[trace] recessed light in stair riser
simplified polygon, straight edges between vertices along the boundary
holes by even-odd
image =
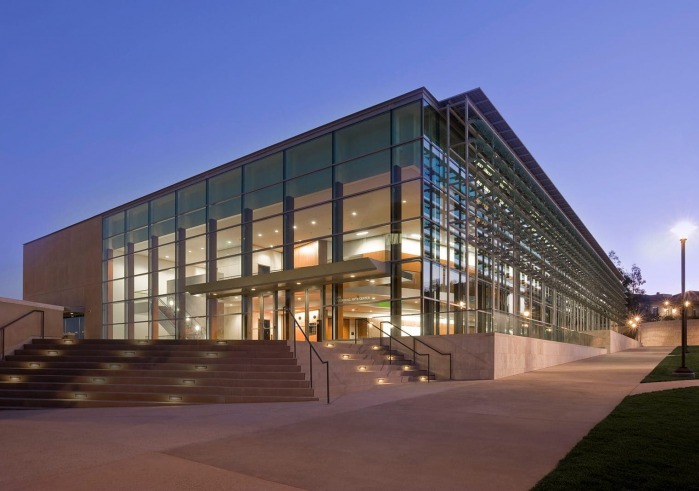
[[[110,364],[109,367],[111,369],[120,369],[122,367],[121,364]]]
[[[208,366],[204,365],[196,365],[195,368],[197,370],[207,370]]]
[[[208,357],[218,357],[218,353],[212,352],[207,352],[206,355]]]
[[[180,396],[174,395],[170,395],[168,398],[169,401],[174,402],[180,402],[182,401],[182,397]]]
[[[384,384],[386,381],[386,379],[384,378],[378,378],[377,381],[378,384]]]
[[[404,372],[405,371],[411,370],[411,366],[409,365],[404,365],[403,368]]]
[[[125,351],[122,353],[126,356],[134,356],[135,354],[135,352],[133,351]]]
[[[105,383],[107,379],[99,377],[94,377],[96,378],[92,378],[92,382],[95,383]]]
[[[9,379],[10,382],[19,382],[21,381],[21,377],[17,376],[10,376]]]
[[[69,339],[64,339],[63,342],[63,344],[73,344],[73,340]]]
[[[325,346],[329,348],[334,348],[335,345],[332,343],[326,343],[326,345]]]
[[[343,360],[349,360],[351,358],[349,354],[345,354],[341,355],[341,357]]]
[[[427,376],[420,376],[419,379],[419,381],[423,382],[427,382],[429,380]]]
[[[195,385],[196,381],[193,379],[184,379],[183,381],[182,379],[182,384],[187,385]]]
[[[58,352],[54,350],[51,350],[47,351],[47,353],[49,356],[54,356],[58,355]]]
[[[40,368],[41,366],[41,364],[40,363],[32,362],[30,363],[29,364],[29,368]]]
[[[83,393],[75,393],[74,396],[74,398],[79,399],[87,399],[87,394]]]
[[[372,348],[374,350],[380,350],[381,348],[381,346],[379,345],[373,345]]]
[[[367,366],[361,365],[363,366],[359,366],[358,369],[360,371],[367,371]]]

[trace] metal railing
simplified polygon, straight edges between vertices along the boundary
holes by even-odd
[[[313,355],[314,353],[320,362],[325,365],[326,371],[326,400],[328,405],[330,401],[329,366],[329,361],[323,360],[311,342],[306,333],[296,319],[292,311],[287,307],[283,307],[283,309],[293,321],[295,328],[292,333],[294,356],[297,356],[297,351],[295,329],[298,329],[303,335],[309,347],[309,370],[311,387],[313,387]]]
[[[391,326],[401,332],[401,333],[411,337],[413,341],[413,349],[417,354],[416,347],[416,343],[420,343],[427,348],[435,352],[439,355],[449,357],[449,380],[453,380],[453,370],[452,368],[453,364],[453,360],[452,353],[444,353],[423,341],[408,333],[399,327],[389,321],[381,321],[380,325],[387,324]]]
[[[408,350],[413,353],[413,358],[412,363],[417,365],[417,356],[427,356],[427,382],[429,383],[431,375],[430,372],[430,357],[429,353],[418,353],[415,349],[410,347],[394,337],[389,333],[385,332],[382,328],[369,321],[367,323],[374,328],[378,330],[381,334],[385,334],[389,339],[389,361],[393,361],[390,357],[394,356],[392,346],[393,340]],[[380,335],[380,340],[384,337]],[[387,323],[392,325],[389,321]],[[383,324],[384,322],[379,323]]]
[[[8,322],[0,327],[0,360],[5,360],[5,332],[6,328],[27,317],[35,313],[39,313],[41,316],[41,339],[44,339],[45,335],[45,315],[44,311],[35,309],[22,315],[14,320]]]

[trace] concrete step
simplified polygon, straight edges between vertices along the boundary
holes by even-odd
[[[166,385],[173,386],[188,385],[219,387],[269,387],[292,388],[310,388],[310,382],[301,378],[296,379],[282,378],[259,378],[245,379],[223,378],[219,376],[212,378],[203,377],[199,374],[186,373],[179,377],[117,376],[113,373],[92,375],[38,375],[23,373],[14,375],[0,375],[0,384],[37,383],[66,384],[74,383],[83,384],[92,384],[101,383],[125,385]]]
[[[85,369],[70,367],[48,369],[42,368],[12,367],[3,367],[0,363],[0,374],[7,376],[18,375],[50,375],[76,377],[81,375],[85,376],[108,377],[114,376],[127,377],[181,377],[188,378],[193,377],[200,378],[248,380],[259,379],[273,379],[304,380],[306,376],[299,367],[294,371],[231,371],[209,370],[208,365],[198,365],[206,368],[193,371],[189,369],[181,370],[153,370],[145,371],[141,369],[122,368],[118,369],[107,368]]]
[[[196,370],[219,371],[251,371],[264,372],[277,371],[282,372],[286,371],[293,372],[301,370],[298,366],[286,363],[282,364],[267,365],[256,363],[229,363],[211,360],[203,360],[199,362],[179,363],[168,363],[162,362],[158,363],[138,362],[133,363],[123,359],[119,359],[109,362],[79,362],[67,360],[35,361],[7,361],[0,364],[0,372],[4,367],[13,368],[22,368],[35,369],[39,368],[52,369],[70,368],[77,369],[122,369],[145,370],[165,372],[171,370]]]
[[[47,398],[45,394],[54,394],[58,395],[63,392],[77,392],[90,394],[105,393],[118,394],[125,393],[132,394],[136,393],[143,394],[170,394],[174,393],[187,395],[220,396],[255,395],[264,396],[288,395],[308,397],[313,396],[312,388],[260,387],[245,387],[205,386],[189,385],[181,383],[174,385],[159,384],[155,385],[138,384],[138,385],[109,383],[105,382],[101,383],[49,383],[45,382],[37,383],[0,383],[0,398],[5,397],[23,396],[29,398]]]
[[[203,341],[148,341],[50,339],[35,340],[0,363],[0,407],[93,407],[149,405],[200,404],[251,402],[292,402],[317,400],[310,385],[285,341],[245,341],[241,342]]]

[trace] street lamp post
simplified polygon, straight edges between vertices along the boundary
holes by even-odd
[[[694,378],[695,374],[692,370],[686,367],[687,333],[687,322],[685,302],[685,245],[688,235],[697,227],[692,224],[685,222],[678,225],[672,229],[680,237],[681,247],[681,320],[681,335],[682,339],[681,358],[681,366],[673,372],[676,376],[690,378]]]

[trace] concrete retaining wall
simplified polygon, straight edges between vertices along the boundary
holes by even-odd
[[[437,350],[452,354],[452,378],[456,380],[495,379],[608,353],[606,347],[589,347],[571,344],[496,333],[467,334],[444,336],[423,336],[417,337]],[[443,356],[417,342],[417,352],[430,353],[430,370],[443,380],[449,378],[449,357]]]
[[[0,297],[0,327],[35,309],[44,312],[45,337],[61,337],[63,333],[63,307],[59,306],[9,299]],[[34,337],[41,337],[41,315],[36,312],[4,329],[4,354],[9,354]]]
[[[629,349],[641,347],[641,343],[640,342],[622,334],[609,330],[595,330],[591,331],[585,331],[586,334],[592,335],[596,339],[592,346],[605,348],[609,354]]]
[[[681,320],[677,319],[678,320],[651,322],[642,324],[639,330],[639,338],[643,346],[677,346],[681,344]],[[687,325],[688,345],[699,345],[699,319],[688,319]]]

